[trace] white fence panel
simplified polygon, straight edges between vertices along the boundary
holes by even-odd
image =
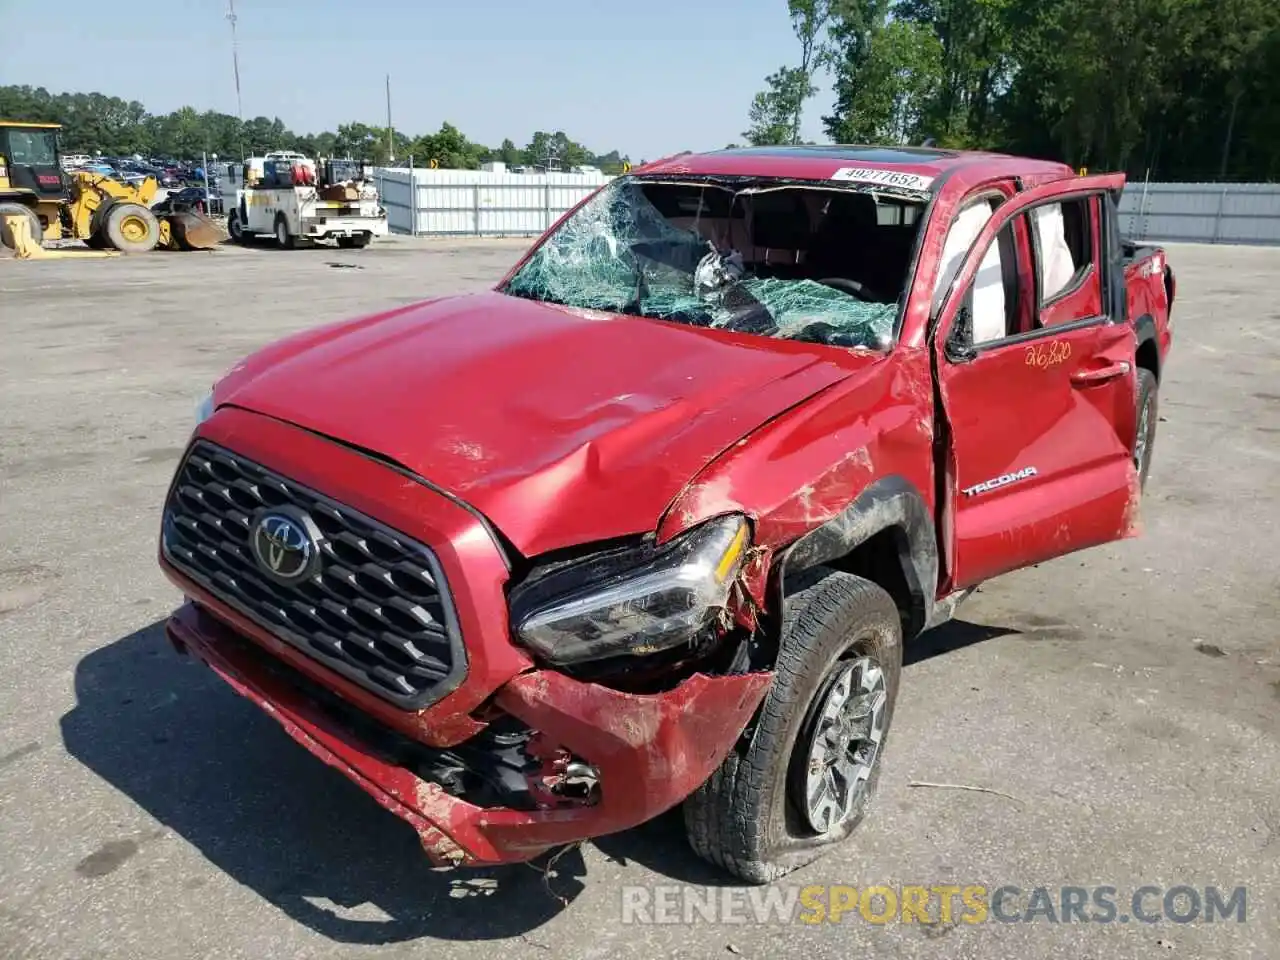
[[[1131,181],[1126,187],[1120,206],[1121,222],[1127,236],[1135,240],[1203,242],[1233,244],[1280,244],[1280,184],[1164,183],[1145,183]]]
[[[611,178],[599,173],[526,174],[484,171],[380,168],[375,172],[392,232],[425,236],[536,236]],[[1120,204],[1121,225],[1128,237],[1135,240],[1260,244],[1280,244],[1280,184],[1148,183],[1129,181]]]
[[[526,174],[481,171],[392,168],[378,168],[375,173],[392,232],[425,236],[536,236],[610,179],[601,173],[568,173]]]

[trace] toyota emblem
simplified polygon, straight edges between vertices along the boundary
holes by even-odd
[[[318,556],[316,537],[312,531],[314,526],[304,514],[274,508],[261,514],[252,528],[251,548],[259,567],[270,576],[283,583],[296,583],[313,574]]]

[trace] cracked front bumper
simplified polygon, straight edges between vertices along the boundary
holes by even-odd
[[[482,807],[448,794],[438,785],[393,762],[341,724],[277,672],[264,668],[257,645],[189,601],[168,620],[167,633],[175,646],[204,662],[242,695],[257,703],[306,749],[350,778],[383,806],[412,825],[431,860],[440,865],[500,864],[528,860],[553,847],[631,828],[675,806],[707,779],[729,752],[765,694],[772,674],[762,673],[716,677],[696,674],[668,692],[649,695],[626,694],[550,671],[534,670],[520,673],[497,689],[493,705],[598,768],[601,795],[595,805],[526,811],[500,807]]]

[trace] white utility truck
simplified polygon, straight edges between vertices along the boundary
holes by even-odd
[[[227,208],[227,231],[234,242],[247,243],[256,235],[273,235],[279,247],[290,249],[303,242],[335,239],[342,248],[363,248],[375,237],[388,234],[387,216],[375,186],[365,176],[362,164],[348,160],[324,160],[318,164],[300,154],[289,152],[276,152],[249,159],[242,167],[241,184]]]

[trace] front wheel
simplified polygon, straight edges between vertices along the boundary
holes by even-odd
[[[1133,449],[1133,460],[1138,473],[1141,489],[1145,488],[1151,464],[1158,416],[1158,386],[1154,372],[1140,367],[1137,372],[1137,406],[1135,439]]]
[[[875,790],[898,689],[902,663],[902,628],[899,612],[889,593],[871,581],[843,572],[820,570],[808,575],[808,584],[788,597],[774,682],[750,730],[711,778],[685,802],[684,814],[689,838],[695,853],[749,883],[767,883],[818,858],[848,838],[865,816]]]

